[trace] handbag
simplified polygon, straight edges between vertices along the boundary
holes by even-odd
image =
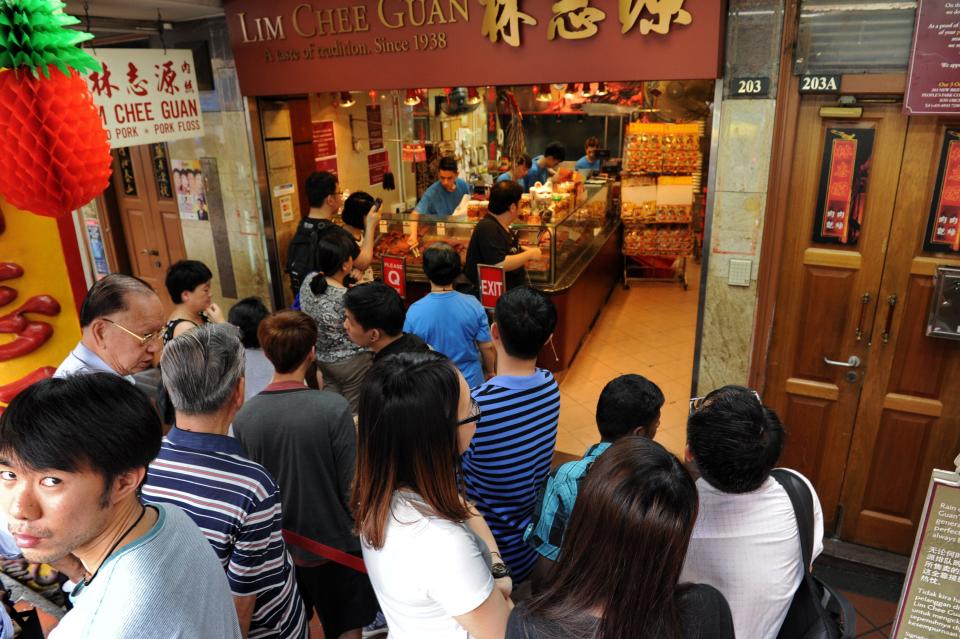
[[[813,518],[813,496],[807,484],[795,474],[784,469],[774,469],[771,474],[786,491],[791,501],[798,526],[804,570],[804,576],[794,595],[777,639],[853,639],[856,629],[856,613],[851,603],[840,593],[812,574]]]

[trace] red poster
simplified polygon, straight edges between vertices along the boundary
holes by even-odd
[[[337,159],[335,155],[334,157],[322,158],[315,158],[315,167],[317,171],[325,171],[337,175],[338,173]]]
[[[387,150],[368,154],[369,182],[372,185],[383,183],[385,173],[387,172],[389,163]]]
[[[960,28],[960,2],[940,0],[918,0],[915,29],[903,109],[908,115],[925,114],[960,114]]]
[[[405,258],[384,255],[382,258],[382,270],[384,282],[398,292],[402,299],[406,297],[406,283]]]
[[[821,218],[822,222],[821,235],[840,239],[842,243],[846,243],[849,234],[850,206],[852,200],[854,171],[856,166],[857,140],[839,139],[834,139],[832,143],[831,162],[828,177],[828,190],[823,212]]]
[[[326,121],[316,122],[312,122],[312,139],[314,155],[315,159],[327,158],[336,155],[336,146],[334,130],[334,123],[331,119]]]
[[[369,150],[383,149],[384,145],[384,138],[382,122],[382,113],[379,105],[369,105],[366,107],[369,144]]]
[[[478,265],[478,274],[481,292],[481,302],[483,307],[489,309],[494,309],[498,300],[502,296],[505,291],[505,274],[502,267],[486,265]]]
[[[425,146],[421,143],[416,144],[404,143],[402,147],[402,162],[426,162],[426,151]]]
[[[948,143],[947,155],[940,190],[940,196],[936,211],[936,218],[930,240],[932,245],[947,245],[951,251],[960,251],[960,141],[953,140]]]

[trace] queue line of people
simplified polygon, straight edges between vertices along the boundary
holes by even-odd
[[[664,396],[654,383],[636,374],[612,379],[600,395],[596,418],[600,441],[579,460],[550,471],[561,408],[557,382],[535,362],[556,327],[556,310],[547,295],[517,284],[499,299],[490,324],[475,299],[451,289],[461,269],[459,254],[444,244],[430,246],[423,258],[433,293],[407,310],[394,290],[379,281],[351,286],[357,260],[367,239],[332,230],[331,223],[313,241],[315,271],[305,274],[298,290],[301,309],[270,314],[253,300],[242,300],[228,324],[210,303],[210,273],[193,263],[175,264],[167,285],[176,309],[165,326],[158,295],[137,278],[113,274],[94,284],[81,309],[82,339],[52,379],[37,383],[14,400],[0,418],[0,501],[14,539],[30,560],[53,562],[76,582],[71,609],[52,636],[169,636],[171,624],[184,637],[307,637],[307,620],[316,612],[328,638],[355,638],[380,611],[392,637],[596,637],[651,636],[776,638],[804,572],[791,500],[770,474],[781,453],[785,428],[752,390],[730,385],[691,402],[684,464],[654,441]],[[163,384],[175,414],[165,427],[134,383],[158,356]],[[313,180],[324,211],[339,203],[336,180]],[[248,393],[250,353],[260,353],[258,392]],[[815,557],[822,549],[823,519],[815,493]],[[512,213],[515,185],[506,179],[495,186]],[[169,596],[130,592],[133,581]],[[317,545],[288,545],[284,530]],[[377,220],[373,204],[362,221]],[[187,583],[173,596],[168,585]]]

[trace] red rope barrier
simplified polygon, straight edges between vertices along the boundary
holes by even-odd
[[[364,574],[367,573],[363,559],[340,550],[320,543],[285,529],[283,533],[284,538],[287,543],[345,566]]]

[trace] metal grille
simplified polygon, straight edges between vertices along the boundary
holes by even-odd
[[[906,70],[912,41],[917,2],[911,1],[865,2],[861,0],[802,0],[794,72],[799,75],[808,74],[845,74],[898,72]]]

